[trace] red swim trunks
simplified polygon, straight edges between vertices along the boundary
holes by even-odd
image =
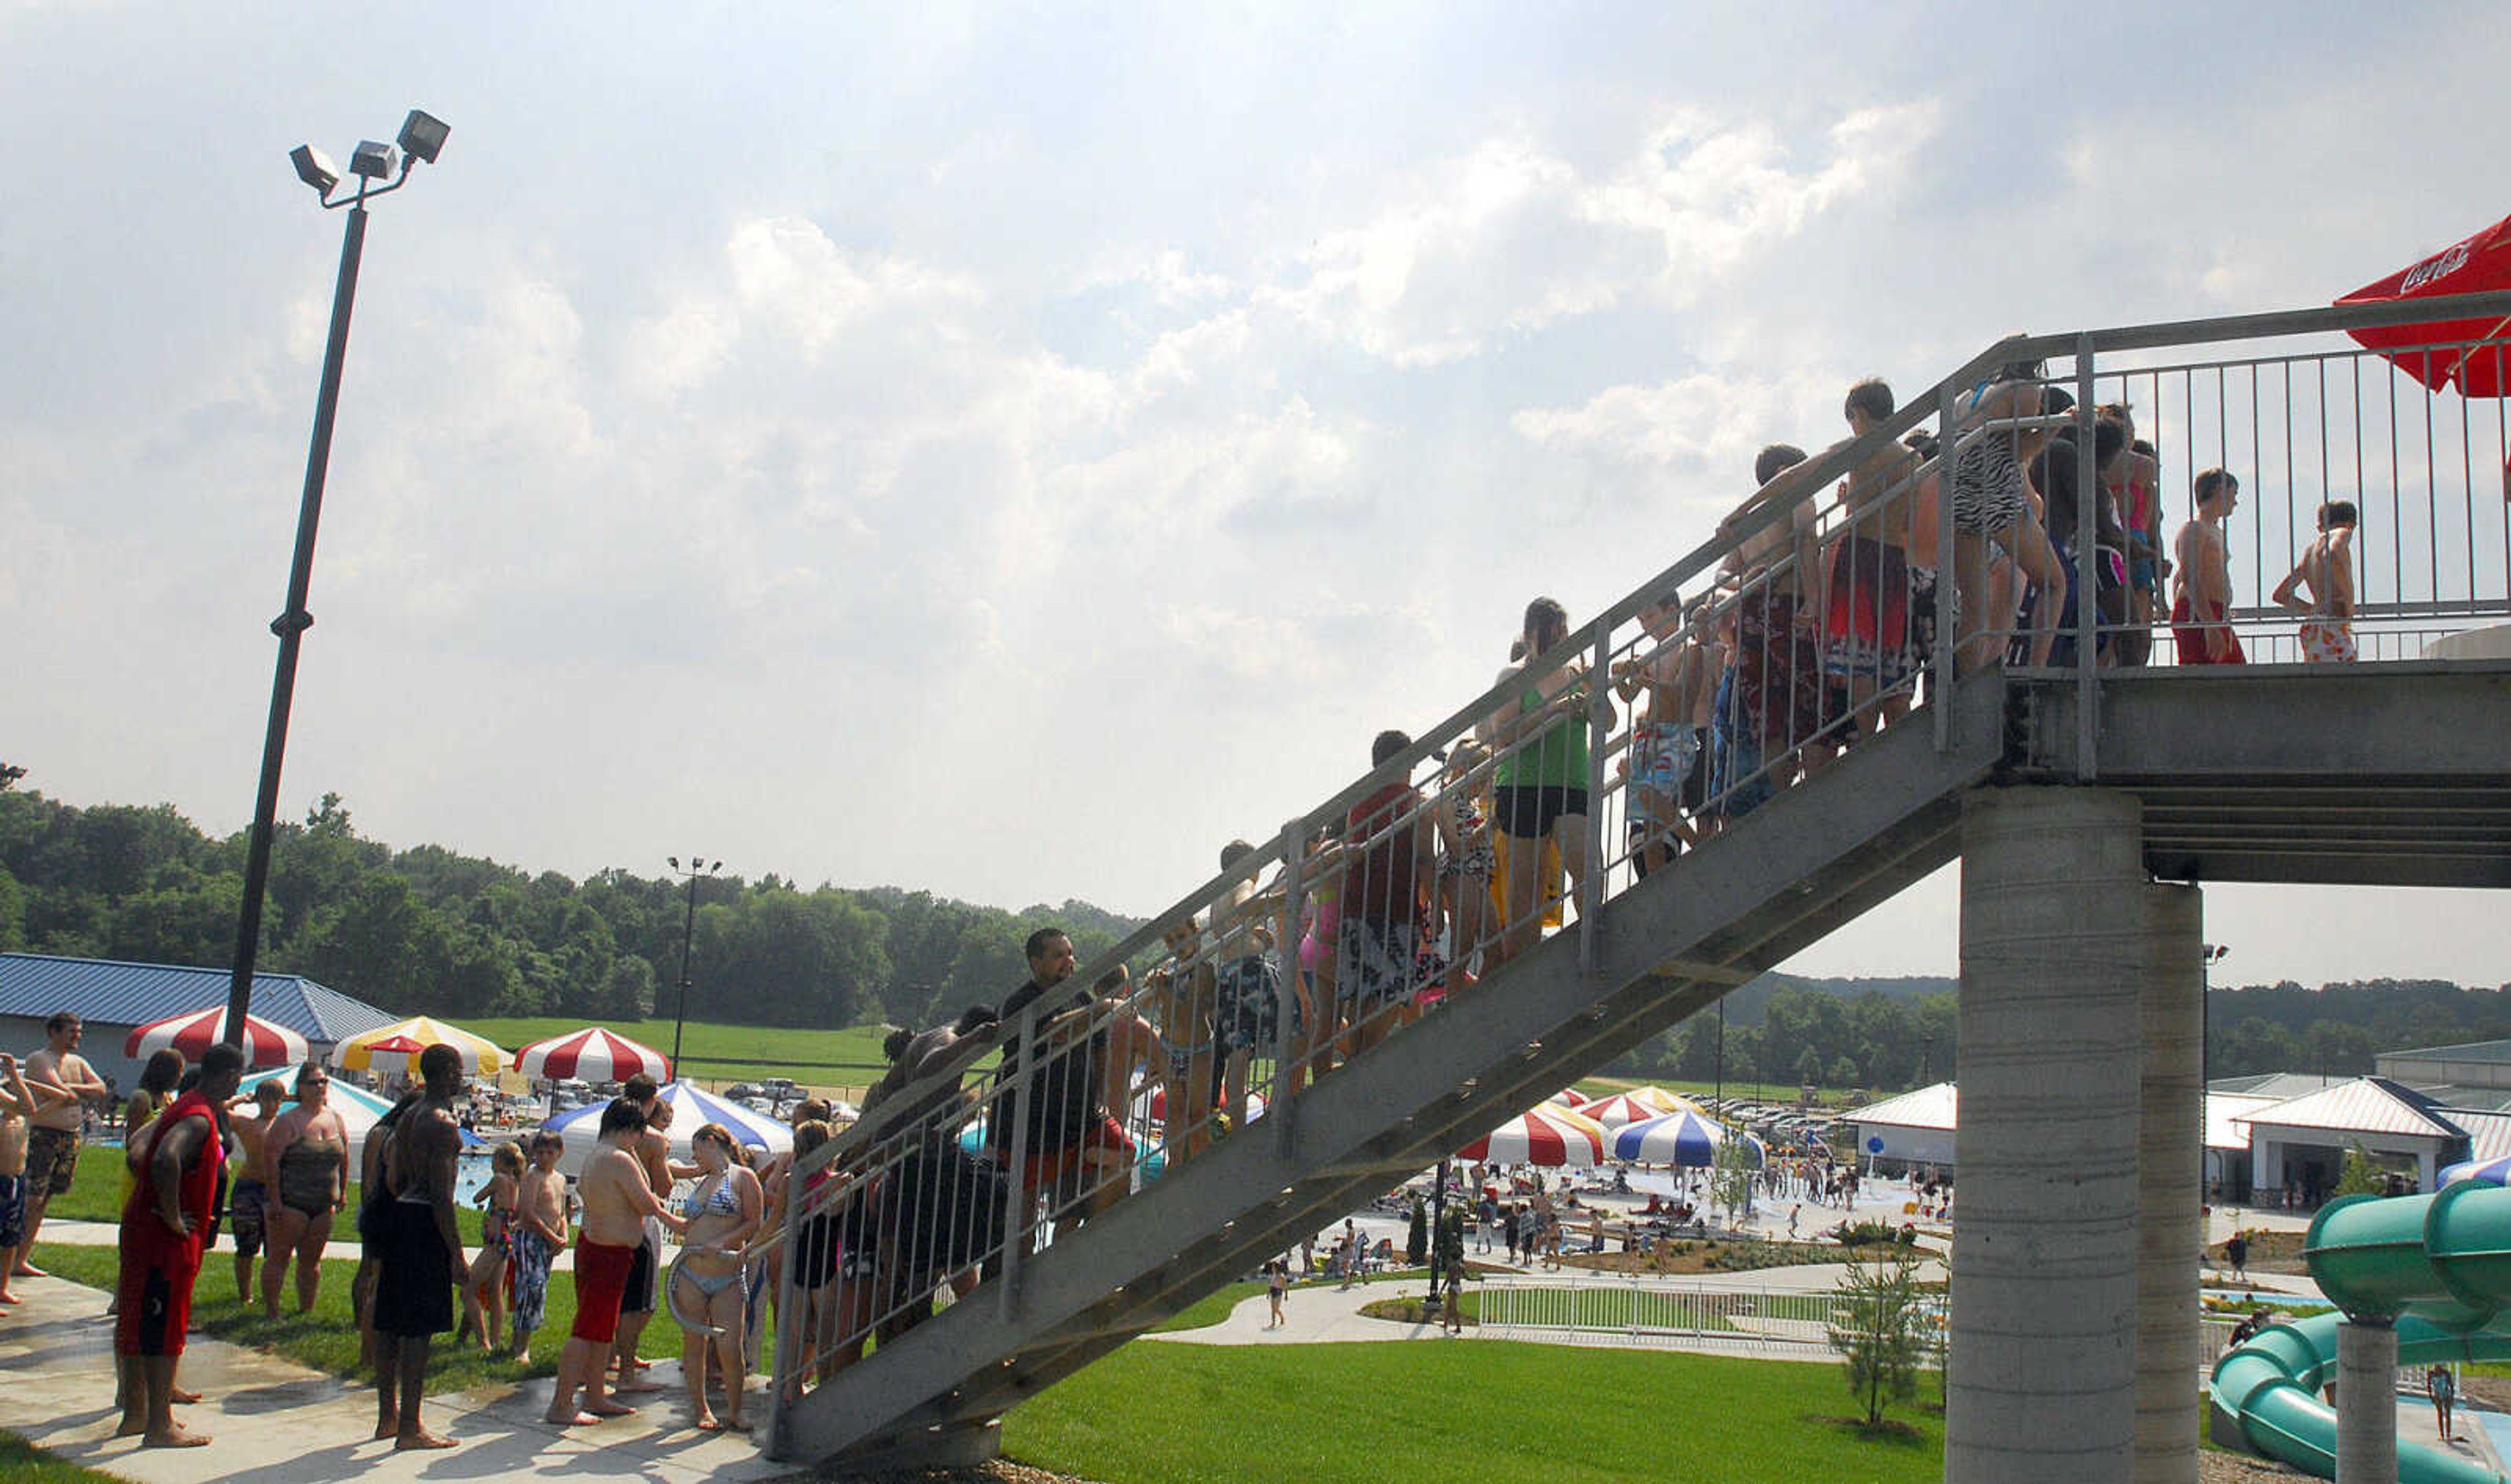
[[[190,1307],[202,1256],[196,1240],[169,1230],[152,1212],[123,1223],[120,1243],[120,1274],[115,1339],[116,1354],[131,1357],[173,1357],[183,1352]]]
[[[2220,657],[2208,656],[2207,643],[2210,626],[2222,626],[2224,611],[2221,605],[2210,604],[2205,621],[2200,623],[2193,612],[2188,598],[2183,594],[2174,600],[2171,617],[2178,663],[2183,666],[2246,664],[2246,657],[2236,633],[2222,629],[2230,642],[2228,651]]]
[[[1085,1127],[1080,1143],[1029,1157],[1025,1162],[1025,1186],[1031,1190],[1055,1186],[1081,1167],[1085,1153],[1092,1150],[1113,1150],[1122,1157],[1120,1163],[1130,1163],[1137,1152],[1134,1142],[1118,1122],[1111,1117],[1102,1116]]]
[[[607,1345],[615,1338],[630,1273],[638,1249],[634,1246],[614,1246],[594,1242],[579,1233],[574,1248],[574,1277],[577,1307],[570,1337]]]

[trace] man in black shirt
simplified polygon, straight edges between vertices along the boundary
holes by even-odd
[[[1130,1070],[1138,1039],[1149,1028],[1116,1003],[1101,1001],[1088,990],[1063,991],[1078,962],[1067,933],[1048,927],[1032,933],[1024,946],[1030,976],[1006,999],[1000,1010],[1003,1046],[995,1117],[988,1122],[988,1143],[1008,1161],[1012,1145],[1007,1126],[1021,1093],[1021,1016],[1041,1000],[1035,1037],[1041,1055],[1035,1074],[1026,1080],[1025,1132],[1020,1180],[1026,1191],[1048,1190],[1059,1220],[1077,1220],[1083,1212],[1062,1209],[1086,1197],[1088,1211],[1103,1210],[1124,1193],[1124,1182],[1110,1178],[1131,1165],[1136,1147],[1109,1111],[1108,1084]]]

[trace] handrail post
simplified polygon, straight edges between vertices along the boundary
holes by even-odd
[[[805,1326],[798,1317],[795,1261],[802,1204],[808,1198],[791,1156],[787,1162],[782,1241],[777,1256],[776,1353],[771,1369],[766,1456],[780,1460],[790,1459],[792,1449],[791,1421],[785,1399],[791,1381],[799,1368],[801,1338]]]
[[[1611,623],[1600,619],[1596,624],[1588,678],[1587,804],[1588,810],[1578,899],[1579,927],[1578,962],[1581,974],[1595,974],[1598,952],[1597,910],[1603,894],[1604,772],[1603,756],[1615,716],[1610,697]]]
[[[1293,1108],[1294,1090],[1302,1085],[1308,1069],[1301,1059],[1307,1039],[1294,1030],[1295,990],[1299,965],[1303,859],[1308,822],[1302,818],[1286,822],[1282,832],[1283,893],[1282,927],[1274,949],[1282,970],[1276,989],[1276,1056],[1273,1096],[1266,1118],[1273,1123],[1276,1153],[1288,1157],[1294,1144]],[[1311,1037],[1323,1019],[1323,1009],[1311,1006],[1307,1028]],[[1322,945],[1324,952],[1333,952],[1333,945]]]
[[[1939,754],[1950,750],[1951,737],[1950,698],[1955,682],[1956,626],[1958,607],[1958,587],[1954,552],[1952,472],[1956,457],[1956,394],[1948,383],[1937,388],[1939,449],[1936,461],[1937,576],[1935,594],[1936,629],[1928,700],[1933,716],[1934,743]]]
[[[1008,1152],[1006,1210],[1002,1235],[1003,1265],[999,1280],[999,1313],[1006,1323],[1017,1317],[1027,1219],[1036,1199],[1025,1184],[1027,1108],[1038,1071],[1036,1031],[1043,998],[1024,1008],[1015,1035],[1020,1051],[1019,1073],[1011,1082],[1007,1096],[997,1098],[989,1117],[1003,1114],[1007,1103],[1010,1124],[1001,1143]]]
[[[2098,729],[2098,592],[2103,573],[2098,559],[2098,514],[2105,492],[2100,485],[2096,452],[2094,347],[2090,332],[2080,332],[2076,344],[2076,466],[2077,511],[2074,563],[2076,655],[2078,701],[2077,778],[2088,782],[2099,774],[2095,750]]]

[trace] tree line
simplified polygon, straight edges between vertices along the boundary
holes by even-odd
[[[671,1013],[676,1003],[688,899],[683,882],[611,868],[579,881],[426,845],[401,851],[359,834],[341,798],[328,793],[303,818],[277,830],[258,963],[268,970],[300,973],[393,1012],[466,1016],[549,1015],[616,1022]],[[996,1004],[1025,976],[1023,938],[1043,922],[1066,927],[1086,961],[1140,924],[1077,899],[1012,912],[896,887],[805,889],[774,875],[697,882],[688,1010],[695,1018],[772,1027],[940,1022],[972,1003]],[[11,786],[19,772],[0,765],[0,949],[204,967],[233,962],[246,836],[208,837],[170,805],[77,807]],[[1941,977],[1820,979],[1769,973],[1730,995],[1723,1018],[1709,1010],[1635,1047],[1605,1070],[1637,1077],[1897,1090],[1952,1075],[1957,1052],[1954,980]],[[2368,1074],[2378,1050],[2511,1038],[2511,995],[2436,980],[2378,979],[2307,988],[2295,982],[2215,990],[2208,996],[2208,1069],[2213,1078],[2280,1071]]]
[[[1132,932],[1138,923],[1077,900],[1015,913],[897,888],[804,890],[777,876],[700,878],[692,929],[684,883],[612,868],[579,881],[426,845],[401,851],[360,835],[339,796],[329,793],[302,819],[276,830],[257,965],[266,971],[298,973],[397,1014],[462,1016],[554,1015],[613,1022],[673,1013],[687,929],[692,1018],[767,1026],[846,1026],[884,1018],[928,1025],[975,1003],[998,1004],[1026,974],[1022,940],[1047,921],[1068,929],[1085,959]],[[241,904],[246,834],[211,839],[170,805],[74,807],[31,791],[0,789],[0,950],[193,966],[232,964]]]

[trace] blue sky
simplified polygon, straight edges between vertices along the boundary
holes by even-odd
[[[1147,913],[1205,876],[1220,841],[1261,833],[1359,772],[1376,728],[1435,721],[1482,687],[1533,591],[1592,612],[1706,537],[1763,442],[1834,438],[1839,387],[1874,371],[1919,388],[1999,334],[2323,303],[2500,215],[2494,95],[2511,24],[2500,6],[1917,7],[1856,17],[1834,7],[202,7],[0,0],[0,304],[14,352],[0,367],[0,616],[13,634],[6,746],[38,787],[74,802],[172,800],[212,830],[241,825],[250,797],[339,226],[291,178],[284,152],[309,138],[339,158],[420,104],[453,126],[444,160],[374,210],[287,775],[290,812],[336,788],[370,832],[578,874],[705,847],[747,875],[917,885],[1004,905],[1074,895]],[[2498,983],[2511,942],[2475,894],[2263,893],[2209,894],[2236,978],[2432,971]],[[1948,970],[1955,950],[1946,877],[1797,961],[1818,972]]]

